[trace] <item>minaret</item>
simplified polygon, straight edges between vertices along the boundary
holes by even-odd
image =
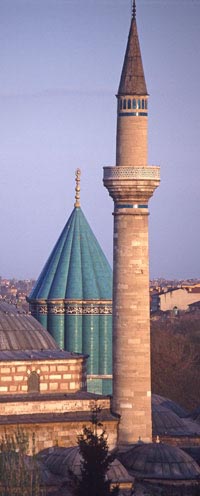
[[[113,270],[113,390],[112,411],[121,415],[119,430],[118,445],[125,445],[136,442],[139,438],[143,441],[151,441],[152,433],[151,410],[150,338],[149,278],[148,223],[148,202],[159,183],[159,167],[147,165],[147,151],[148,97],[143,68],[136,22],[136,6],[134,0],[131,23],[127,46],[117,98],[118,103],[116,152],[116,167],[104,167],[104,184],[114,201],[114,237]]]

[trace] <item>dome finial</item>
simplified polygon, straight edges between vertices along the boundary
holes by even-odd
[[[75,208],[79,208],[80,206],[80,180],[81,170],[78,168],[76,171],[76,179],[75,196],[75,201],[74,206]]]
[[[133,0],[132,13],[132,19],[135,20],[136,18],[136,2],[137,1]]]

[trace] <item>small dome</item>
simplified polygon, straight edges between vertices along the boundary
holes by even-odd
[[[161,406],[168,409],[172,411],[177,415],[182,418],[186,417],[188,412],[178,404],[170,399],[164,397],[160,395],[154,394],[152,396],[152,406]]]
[[[0,351],[35,350],[42,350],[58,349],[58,347],[54,340],[51,336],[35,318],[28,314],[21,313],[15,306],[8,304],[4,302],[0,302]]]
[[[181,418],[175,413],[170,409],[162,406],[153,402],[152,407],[152,414],[153,434],[156,435],[181,436],[196,435],[200,435],[200,426],[196,422],[186,419]]]
[[[198,407],[187,417],[189,418],[196,421],[198,423],[200,423],[200,407]]]
[[[38,454],[38,458],[47,466],[51,473],[67,477],[71,471],[76,475],[80,475],[80,455],[78,450],[78,446],[73,447],[54,447],[48,448],[44,450]]]
[[[132,475],[140,479],[174,480],[200,480],[200,469],[196,462],[187,454],[179,448],[159,443],[150,443],[146,444],[138,445],[119,455],[120,460],[129,472]]]
[[[38,454],[39,458],[48,468],[53,474],[60,475],[67,477],[69,474],[69,472],[73,472],[74,475],[79,476],[81,475],[81,458],[78,446],[73,447],[64,448],[60,447],[55,447],[44,450]],[[107,473],[107,479],[111,480],[113,483],[118,482],[133,482],[133,478],[129,475],[126,469],[118,459],[114,459]]]
[[[114,459],[110,466],[110,467],[107,474],[107,478],[113,482],[125,482],[123,481],[129,482],[127,481],[133,482],[134,479],[128,473],[126,469],[118,459]]]

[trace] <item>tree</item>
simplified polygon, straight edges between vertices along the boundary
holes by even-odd
[[[119,490],[117,486],[111,489],[111,481],[106,478],[107,472],[114,458],[112,454],[109,454],[108,449],[107,436],[105,431],[102,427],[102,424],[98,420],[100,409],[96,407],[92,409],[92,415],[91,419],[92,427],[83,427],[83,432],[78,437],[78,443],[80,454],[82,459],[81,466],[81,477],[76,479],[76,487],[75,492],[76,496],[116,496]],[[99,428],[102,431],[99,433]]]
[[[35,454],[35,439],[33,434],[32,439],[32,456],[27,455],[29,448],[29,436],[21,429],[19,427],[13,435],[6,433],[0,438],[0,496],[44,496],[44,491],[40,489],[40,476]]]

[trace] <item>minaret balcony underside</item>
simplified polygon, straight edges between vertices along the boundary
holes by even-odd
[[[159,186],[160,180],[160,167],[156,166],[139,167],[133,167],[129,166],[125,167],[121,166],[116,166],[112,167],[104,167],[104,174],[103,181],[104,185],[108,190],[115,203],[121,212],[123,207],[129,209],[129,213],[136,213],[138,206],[141,212],[145,213],[145,207],[148,207],[148,202],[155,190]]]

